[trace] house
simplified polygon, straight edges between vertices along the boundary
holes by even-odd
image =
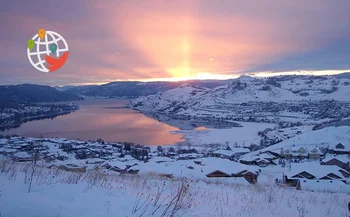
[[[130,168],[132,169],[128,169],[127,172],[129,174],[138,174],[139,170],[140,169]]]
[[[219,177],[231,177],[231,174],[224,172],[220,170],[216,170],[212,172],[208,173],[210,174],[205,175],[210,178],[214,177],[218,178]]]
[[[126,170],[128,174],[138,174],[138,173],[140,170],[137,163],[133,164],[135,165],[127,165]]]
[[[204,173],[206,177],[213,178],[229,178],[234,177],[238,178],[241,177],[246,179],[249,183],[253,184],[257,182],[257,178],[259,174],[258,171],[259,171],[258,167],[245,165],[225,159],[215,158],[204,158],[201,165],[204,165],[202,170]]]
[[[200,160],[194,160],[194,163],[197,165],[201,165],[202,161]]]
[[[290,147],[291,153],[292,158],[303,159],[308,158],[308,150],[304,147],[292,147],[291,149]]]
[[[254,184],[257,183],[258,173],[254,171],[247,170],[243,170],[237,173],[233,174],[233,177],[242,177],[246,179],[250,184]]]
[[[2,147],[1,149],[0,147],[0,154],[2,154],[6,156],[9,155],[16,153],[18,151],[15,149],[6,147]]]
[[[177,157],[177,160],[190,160],[199,158],[203,157],[203,155],[195,153],[188,153],[184,154],[179,154],[179,157]]]
[[[319,159],[324,156],[324,154],[321,148],[317,146],[311,146],[306,147],[300,146],[295,146],[285,149],[282,148],[280,152],[280,155],[285,158],[290,159],[305,159],[307,158],[316,160]]]
[[[31,161],[33,160],[33,156],[28,154],[27,152],[18,152],[16,153],[12,156],[12,157],[14,161],[20,162],[24,162]]]
[[[272,153],[274,152],[267,151],[262,153],[261,153],[256,156],[260,156],[258,157],[263,158],[270,161],[275,160],[279,158],[280,158],[280,156],[276,154]]]
[[[253,156],[243,157],[244,158],[240,159],[240,163],[248,165],[256,165],[262,167],[263,167],[267,166],[271,164],[276,164],[271,160],[269,160],[264,158],[259,155],[255,155],[257,156]],[[264,154],[261,155],[264,156]]]
[[[276,157],[276,159],[281,158],[282,158],[280,151],[278,149],[276,150],[271,150],[263,152],[261,153],[268,153]]]
[[[255,165],[262,167],[265,167],[273,163],[274,164],[273,162],[264,158],[260,158],[256,160]]]
[[[337,180],[299,180],[296,186],[296,189],[299,190],[319,191],[323,192],[326,191],[331,192],[335,192],[350,193],[350,185],[348,185],[341,181]]]
[[[329,166],[319,165],[318,163],[312,162],[314,163],[296,163],[291,165],[291,171],[285,173],[285,177],[284,178],[286,183],[292,185],[292,186],[296,186],[299,180],[332,180],[336,180],[345,181],[349,177],[350,173],[343,169],[337,166]]]
[[[348,156],[342,155],[333,155],[335,156],[331,156],[327,157],[321,161],[321,164],[324,165],[334,165],[339,167],[347,171],[348,172],[350,172],[350,158]]]
[[[104,168],[115,172],[122,173],[126,173],[127,171],[126,172],[127,164],[126,166],[125,162],[116,161],[112,161],[110,162],[103,165],[102,164],[102,168]]]
[[[308,157],[308,152],[306,148],[302,147],[290,147],[292,148],[283,149],[282,147],[281,152],[281,156],[285,158],[289,159],[293,158],[304,159]]]
[[[97,164],[97,165],[101,164],[105,162],[105,160],[97,158],[91,158],[93,159],[88,159],[86,162],[86,164]]]
[[[72,164],[68,164],[64,165],[61,165],[57,168],[67,171],[72,172],[76,172],[85,173],[86,171],[86,167],[79,167],[78,165]]]
[[[151,159],[151,160],[157,163],[171,162],[175,162],[173,161],[175,160],[168,157],[163,157],[157,156]]]
[[[261,158],[257,156],[247,156],[245,157],[244,157],[240,159],[240,163],[247,165],[255,165],[256,161]]]
[[[315,160],[320,159],[323,154],[321,150],[319,149],[321,148],[315,147],[311,149],[309,149],[309,159],[313,159]]]
[[[242,155],[250,152],[250,150],[246,148],[233,148],[230,150],[226,150],[220,149],[215,151],[211,153],[211,156],[220,158],[233,159],[238,157]]]
[[[339,143],[336,145],[330,145],[328,149],[329,153],[332,154],[350,154],[350,147],[348,146],[343,145],[345,144]]]

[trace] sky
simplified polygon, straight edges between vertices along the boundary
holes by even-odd
[[[92,0],[12,0],[2,2],[0,9],[0,84],[32,83],[50,85],[70,85],[97,84],[122,80],[137,80],[141,81],[199,79],[225,79],[245,74],[254,75],[269,75],[293,73],[324,74],[338,73],[350,70],[350,0],[344,0],[219,0],[106,0],[102,1]],[[58,71],[47,73],[37,71],[30,63],[27,56],[27,43],[41,28],[57,32],[63,36],[69,45],[69,56],[65,65]]]

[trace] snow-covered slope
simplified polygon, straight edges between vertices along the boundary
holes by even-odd
[[[193,107],[199,106],[198,103],[202,100],[207,97],[207,95],[212,90],[205,88],[193,86],[187,84],[183,84],[177,88],[154,95],[142,97],[131,101],[133,107],[138,108],[142,108],[142,110],[151,111],[162,111],[175,112]]]
[[[253,109],[251,113],[256,116],[260,112],[265,112],[265,114],[260,113],[258,116],[276,116],[276,111],[286,117],[292,117],[297,113],[311,116],[314,114],[322,114],[329,108],[328,104],[322,111],[317,110],[324,105],[323,100],[335,100],[339,101],[339,106],[330,106],[333,108],[341,107],[350,102],[350,80],[343,78],[339,79],[331,76],[281,76],[265,78],[255,78],[247,76],[243,76],[234,80],[229,84],[217,87],[213,89],[183,84],[177,88],[153,95],[139,98],[131,101],[131,106],[137,110],[157,112],[178,116],[214,116],[219,115],[219,118],[227,118],[227,115],[236,116],[237,113],[246,116],[252,116],[245,113]],[[296,112],[293,106],[288,107],[287,103],[291,104],[295,103],[300,105]],[[306,103],[313,103],[313,105],[304,107]],[[247,103],[250,105],[242,108]],[[331,118],[339,118],[326,115]],[[274,105],[270,106],[271,102]],[[341,108],[342,112],[345,109]],[[308,109],[306,112],[304,108]]]
[[[217,91],[213,91],[213,96],[218,97],[229,100],[235,103],[249,101],[273,101],[296,100],[300,100],[299,96],[286,89],[283,89],[276,84],[271,84],[267,82],[263,79],[247,79],[245,76],[244,79],[238,79],[226,87],[228,88],[220,89]]]
[[[332,147],[338,143],[342,143],[348,150],[350,147],[350,126],[343,126],[341,127],[329,127],[319,130],[315,131],[309,130],[300,135],[294,137],[283,141],[275,145],[273,145],[263,149],[261,149],[255,152],[250,152],[244,156],[254,156],[260,152],[269,151],[279,151],[283,148],[296,147],[311,147],[317,145],[321,145],[325,147]]]

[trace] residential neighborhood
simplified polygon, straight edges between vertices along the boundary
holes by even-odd
[[[250,149],[241,147],[223,148],[218,147],[214,149],[206,150],[198,148],[186,149],[176,149],[172,147],[156,147],[138,145],[127,143],[109,143],[101,140],[92,141],[69,140],[61,138],[40,138],[8,137],[0,139],[0,154],[7,159],[20,163],[31,162],[35,155],[50,168],[54,167],[71,172],[83,172],[98,167],[109,173],[124,175],[138,175],[153,173],[163,177],[171,178],[180,176],[211,180],[227,181],[231,183],[250,184],[255,184],[259,183],[293,187],[299,190],[312,188],[318,186],[323,182],[326,187],[341,182],[342,189],[349,189],[350,166],[349,168],[350,158],[346,151],[348,146],[340,143],[327,146],[323,144],[303,146],[303,145],[289,147],[261,152],[251,155]],[[316,184],[312,186],[313,180]]]

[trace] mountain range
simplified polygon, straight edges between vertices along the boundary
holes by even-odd
[[[70,101],[75,100],[81,100],[82,98],[75,95],[70,94],[61,92],[54,88],[49,86],[38,85],[32,84],[23,84],[19,85],[6,85],[0,86],[0,107],[10,107],[15,106],[19,104],[38,103],[45,102]]]
[[[81,96],[87,98],[96,98],[94,97],[103,98],[136,98],[140,96],[144,96],[151,95],[166,91],[177,87],[183,84],[199,85],[204,87],[213,88],[218,86],[227,84],[231,82],[231,80],[195,80],[191,81],[169,82],[142,82],[130,81],[112,82],[107,84],[101,85],[95,85],[81,86],[64,88],[57,88],[65,93]]]

